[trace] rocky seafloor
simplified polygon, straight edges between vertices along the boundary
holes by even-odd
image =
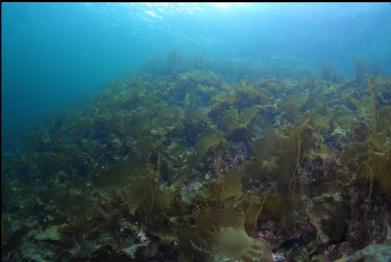
[[[2,156],[2,261],[335,261],[391,261],[391,77],[367,72],[361,63],[352,77],[340,77],[329,65],[310,75],[297,72],[287,75],[234,63],[229,66],[199,60],[183,63],[172,57],[163,63],[151,63],[142,71],[113,82],[99,93],[91,104],[82,110],[65,110],[30,134],[22,150],[16,154]]]

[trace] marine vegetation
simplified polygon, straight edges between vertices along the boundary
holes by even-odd
[[[185,58],[174,52],[165,60],[151,61],[139,72],[113,82],[100,92],[84,110],[65,111],[31,132],[19,154],[2,156],[2,261],[334,261],[368,261],[374,259],[385,262],[391,255],[391,78],[365,70],[363,62],[357,62],[352,77],[341,76],[327,61],[318,72],[305,73],[293,70],[285,72],[239,62],[218,62],[197,57]]]

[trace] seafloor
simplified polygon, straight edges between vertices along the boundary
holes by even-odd
[[[369,69],[361,62],[357,63],[352,77],[340,77],[331,65],[325,64],[315,73],[250,65],[241,62],[223,63],[199,58],[181,59],[174,53],[166,60],[150,62],[142,71],[112,83],[98,94],[86,109],[64,110],[26,138],[25,146],[21,152],[2,156],[2,261],[334,261],[390,261],[391,253],[391,78]]]

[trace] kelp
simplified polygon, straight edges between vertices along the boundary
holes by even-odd
[[[367,180],[368,187],[367,200],[370,204],[372,199],[374,185],[375,181],[379,181],[388,201],[389,201],[390,191],[390,181],[389,177],[390,165],[390,143],[389,130],[386,128],[389,122],[384,113],[387,107],[381,109],[381,113],[378,114],[376,94],[372,78],[367,75],[365,80],[370,96],[370,103],[369,112],[370,126],[364,141],[357,141],[356,144],[357,149],[361,147],[360,151],[352,152],[350,150],[350,154],[361,155],[361,161],[358,165],[358,173]],[[368,209],[367,207],[365,211],[365,216],[367,215]],[[379,129],[380,124],[384,129]],[[353,158],[351,155],[349,158]]]
[[[248,194],[247,201],[247,207],[245,210],[245,227],[247,232],[250,232],[256,229],[258,220],[262,213],[265,203],[270,191],[272,191],[270,187],[268,190],[261,194],[251,195],[253,194]]]
[[[286,96],[277,106],[282,110],[284,111],[286,115],[286,119],[291,122],[295,122],[297,117],[299,116],[302,111],[302,108],[305,104],[309,96],[308,95],[304,93],[305,94],[300,94],[290,95]]]
[[[220,132],[212,130],[209,131],[209,132],[202,135],[199,140],[196,146],[196,150],[198,158],[199,159],[204,161],[208,153],[222,146],[225,142],[225,140],[223,136]]]
[[[232,170],[226,177],[220,176],[213,182],[207,185],[208,197],[204,205],[196,208],[193,212],[194,225],[184,228],[187,237],[181,240],[183,252],[180,257],[182,262],[188,259],[205,259],[208,261],[219,261],[229,259],[239,259],[242,261],[272,261],[270,249],[266,243],[262,240],[256,240],[248,236],[244,228],[245,221],[245,217],[240,204],[243,195],[241,187],[241,178],[243,174],[238,170]],[[180,237],[185,237],[182,233]]]
[[[271,190],[265,197],[260,214],[258,219],[268,220],[268,219],[280,222],[284,219],[288,219],[286,211],[290,209],[292,206],[292,200],[288,197],[281,193],[276,190]]]
[[[147,165],[142,165],[133,163],[129,161],[120,161],[111,167],[109,170],[97,173],[92,177],[92,182],[96,188],[117,188],[130,183],[133,181],[134,177],[139,176],[145,175],[147,172],[145,166]],[[147,162],[147,157],[144,161]]]
[[[231,169],[227,175],[223,176],[219,175],[216,182],[208,184],[210,194],[209,199],[213,201],[219,202],[223,202],[231,198],[238,199],[242,198],[242,186],[241,181],[243,176],[243,172],[239,170],[235,169]]]
[[[383,106],[379,111],[379,116],[378,127],[381,131],[382,129],[384,133],[387,137],[391,137],[391,106]]]
[[[309,151],[314,145],[314,141],[313,137],[312,130],[309,124],[309,119],[299,126],[292,130],[289,135],[283,137],[283,144],[281,150],[276,157],[276,165],[277,169],[275,171],[280,177],[278,186],[282,189],[283,188],[288,189],[291,193],[298,184],[297,178],[300,173],[301,166],[301,162],[303,158]]]
[[[60,256],[67,260],[115,260],[122,259],[145,261],[156,260],[179,261],[272,261],[270,242],[274,251],[285,253],[289,260],[323,257],[334,245],[352,252],[372,241],[383,242],[386,236],[378,228],[387,226],[391,193],[390,164],[390,79],[380,76],[365,76],[365,70],[357,69],[356,79],[342,79],[327,64],[321,71],[321,78],[317,75],[293,79],[273,76],[272,70],[260,72],[246,72],[243,62],[223,66],[211,61],[194,58],[189,61],[174,52],[168,60],[148,69],[154,74],[139,73],[112,83],[95,97],[89,108],[50,121],[30,138],[31,142],[23,153],[4,158],[2,185],[2,209],[6,213],[2,221],[2,248],[8,256],[3,260],[52,259]],[[308,228],[316,228],[317,236],[308,238],[298,227],[309,224]],[[339,250],[329,259],[343,256]]]

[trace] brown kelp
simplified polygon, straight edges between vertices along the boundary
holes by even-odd
[[[317,74],[304,76],[290,72],[282,73],[254,65],[246,72],[247,64],[241,62],[223,63],[201,58],[185,58],[175,52],[165,61],[149,62],[143,71],[114,82],[101,91],[86,110],[65,113],[44,124],[41,129],[33,131],[23,151],[14,156],[2,156],[2,260],[7,261],[51,261],[61,257],[65,260],[102,261],[273,261],[272,252],[289,260],[331,260],[343,257],[355,258],[374,250],[390,247],[391,167],[391,78],[377,74],[368,74],[361,62],[357,64],[353,79],[345,79],[326,63]]]

